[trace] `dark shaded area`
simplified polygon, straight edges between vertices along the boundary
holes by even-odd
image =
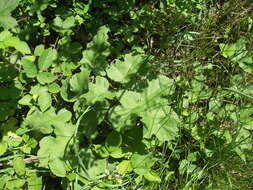
[[[21,92],[15,85],[14,79],[17,75],[17,71],[13,64],[8,63],[6,60],[0,60],[0,122],[3,122],[8,120],[8,118],[15,115],[17,107],[17,102],[19,98]]]

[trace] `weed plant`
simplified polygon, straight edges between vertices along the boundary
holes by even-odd
[[[40,0],[0,0],[0,129],[1,133],[0,150],[0,189],[9,190],[21,189],[34,190],[48,189],[75,190],[221,190],[253,190],[253,109],[252,105],[253,97],[253,40],[253,5],[251,0],[163,0],[151,1],[129,0],[125,1],[109,0]]]

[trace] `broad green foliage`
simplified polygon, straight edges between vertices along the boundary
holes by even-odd
[[[30,125],[35,129],[40,131],[45,134],[48,134],[52,132],[53,130],[52,125],[50,121],[51,120],[53,120],[55,115],[52,114],[50,110],[44,113],[41,112],[36,110],[37,111],[33,112],[30,116],[29,114],[26,119],[29,125]]]
[[[11,16],[11,12],[18,6],[19,2],[19,0],[10,0],[12,1],[7,0],[3,0],[1,1],[0,2],[0,27],[3,27],[7,29],[11,28],[17,25],[16,19]]]
[[[38,67],[40,71],[42,71],[48,69],[53,63],[53,62],[57,57],[57,53],[55,49],[54,49],[48,48],[50,49],[46,49],[43,51],[42,52],[39,58],[38,63]]]
[[[36,76],[38,71],[37,72],[37,68],[34,62],[35,62],[35,57],[33,56],[24,56],[21,60],[21,62],[23,69],[27,76],[28,77],[32,78]]]
[[[113,63],[107,71],[107,75],[113,80],[117,82],[124,83],[126,83],[130,81],[131,77],[132,76],[137,73],[141,66],[144,62],[144,60],[143,56],[139,55],[136,55],[134,56],[130,54],[128,54],[124,56],[124,61],[116,60],[114,65]]]
[[[121,105],[115,107],[115,110],[112,110],[110,119],[114,127],[118,130],[122,130],[125,126],[129,126],[133,125],[133,122],[138,116],[146,118],[148,117],[147,114],[150,113],[154,114],[155,110],[160,107],[167,103],[165,99],[161,97],[172,94],[174,90],[173,81],[164,76],[157,77],[159,78],[148,82],[148,87],[141,92],[142,93],[131,91],[123,91],[119,96]],[[154,123],[160,123],[160,127],[156,126],[155,127],[157,131],[153,131],[152,121],[148,120],[144,122],[147,126],[147,135],[150,131],[149,137],[155,133],[152,132],[158,132],[163,122],[161,120],[161,114],[160,112],[159,117],[155,117],[152,119]],[[177,124],[175,124],[173,128],[177,128]]]
[[[69,29],[74,26],[75,26],[75,18],[73,16],[69,17],[65,20],[64,21],[59,17],[58,16],[54,19],[53,24],[53,29],[57,32],[62,33],[64,35],[68,35],[72,33],[72,30]]]
[[[115,158],[120,158],[124,155],[122,155],[122,151],[120,147],[122,143],[122,137],[120,133],[114,131],[112,132],[108,135],[106,140],[105,143],[106,148],[110,156],[114,157]]]
[[[147,174],[154,163],[154,161],[151,155],[147,154],[149,155],[132,154],[134,155],[131,158],[131,167],[133,168],[134,172],[135,172],[140,175],[144,175]]]
[[[144,137],[151,138],[153,134],[154,135],[162,142],[170,140],[173,140],[178,134],[179,119],[177,115],[171,108],[167,108],[162,106],[163,107],[157,108],[153,108],[155,109],[145,111],[145,113],[141,114],[142,118],[141,121],[145,124],[144,131]]]
[[[248,52],[247,48],[246,47],[247,40],[246,40],[242,38],[235,43],[231,44],[220,44],[220,48],[223,56],[230,59],[231,61],[236,62],[237,62],[242,69],[246,72],[251,73],[253,70],[253,65],[252,67],[253,60],[252,53]]]
[[[40,160],[40,165],[43,167],[49,167],[55,175],[62,177],[66,176],[66,167],[64,161],[63,162],[64,156],[64,151],[67,144],[69,140],[69,138],[65,137],[57,137],[47,136],[49,137],[44,137],[40,142],[40,149],[38,152],[38,156]]]
[[[49,0],[0,0],[0,165],[0,189],[12,190],[21,189],[35,190],[48,189],[78,190],[83,189],[99,190],[106,189],[147,189],[152,190],[159,189],[246,189],[252,189],[252,176],[253,86],[252,73],[253,69],[252,44],[252,14],[247,12],[247,1],[230,1],[188,0],[128,1],[78,0],[71,1]],[[229,18],[234,18],[232,24]]]
[[[15,172],[19,175],[24,175],[25,173],[25,163],[23,159],[24,158],[18,157],[13,160],[13,165]]]
[[[114,95],[113,93],[108,90],[109,88],[109,83],[107,79],[103,77],[98,76],[95,80],[97,81],[95,83],[91,83],[91,81],[88,86],[89,86],[89,90],[88,93],[84,94],[82,97],[86,99],[87,103],[92,105],[93,104],[97,102],[101,102],[105,100],[106,99],[112,99]]]
[[[1,142],[0,145],[0,155],[3,155],[6,151],[8,147],[7,143],[3,142]]]
[[[88,91],[88,79],[90,71],[85,69],[84,69],[79,73],[75,74],[70,78],[63,81],[62,82],[62,88],[61,92],[62,98],[66,101],[75,101],[78,97]]]
[[[83,51],[83,57],[80,62],[86,66],[90,68],[96,72],[101,71],[104,67],[106,63],[106,58],[110,53],[109,45],[110,47],[110,45],[108,41],[108,35],[109,29],[105,26],[101,27],[100,27],[97,33],[93,38],[92,41],[87,44],[87,49]]]
[[[49,125],[51,124],[50,129],[55,129],[46,133],[49,134],[54,131],[55,136],[57,137],[50,136],[46,136],[42,139],[39,141],[40,148],[38,152],[38,157],[40,161],[40,165],[43,167],[49,167],[53,173],[57,176],[64,177],[66,176],[66,170],[68,170],[68,168],[65,161],[64,160],[65,154],[67,150],[67,146],[70,142],[74,134],[75,129],[75,125],[72,124],[68,122],[71,118],[71,114],[68,110],[62,109],[56,115],[53,110],[49,110],[52,112],[49,117],[51,116],[52,119]],[[43,127],[41,123],[41,126],[37,126],[39,129],[39,127]],[[48,118],[48,117],[44,115],[44,118]]]
[[[5,30],[6,31],[1,32],[0,35],[1,35],[0,40],[0,46],[1,50],[3,48],[13,47],[20,52],[24,54],[30,54],[31,52],[29,47],[26,42],[22,41],[17,37],[14,37],[10,32]]]

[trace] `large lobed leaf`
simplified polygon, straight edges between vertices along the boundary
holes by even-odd
[[[101,26],[103,27],[100,27],[96,35],[94,36],[92,41],[87,44],[87,49],[83,51],[83,57],[80,62],[85,65],[92,69],[96,72],[100,71],[104,69],[106,65],[106,58],[110,53],[109,45],[110,47],[110,45],[108,41],[108,35],[109,29],[105,26]]]
[[[83,97],[86,99],[88,104],[94,104],[95,102],[104,101],[106,98],[111,99],[113,98],[113,93],[109,91],[109,83],[106,78],[98,76],[97,78],[96,76],[96,80],[95,84],[90,82],[88,86],[89,86],[89,90],[88,93],[87,93],[82,96]]]
[[[57,56],[57,51],[55,49],[49,48],[45,50],[44,50],[39,58],[38,62],[38,66],[41,71],[44,70],[48,69],[53,63],[56,60]]]
[[[164,97],[173,94],[175,89],[174,90],[173,80],[170,79],[164,76],[160,76],[156,79],[152,80],[148,82],[148,87],[141,92],[129,91],[123,91],[120,97],[120,103],[122,104],[112,109],[110,116],[110,120],[117,131],[125,130],[129,126],[133,126],[135,123],[138,117],[142,117],[141,121],[145,124],[144,131],[144,137],[149,138],[154,135],[162,142],[173,139],[177,136],[178,132],[179,119],[176,113],[167,105],[168,101]]]
[[[151,138],[153,134],[154,135],[162,142],[172,140],[179,135],[178,134],[179,119],[177,115],[170,107],[166,106],[163,107],[160,107],[148,110],[145,112],[141,114],[142,118],[141,120],[144,124],[144,137],[149,138]]]
[[[142,55],[138,55],[126,54],[124,57],[124,61],[116,60],[116,63],[111,65],[110,66],[106,71],[108,76],[113,80],[117,82],[124,83],[125,83],[129,82],[132,76],[137,73],[141,66],[144,62],[144,56]]]
[[[61,95],[64,100],[69,102],[73,102],[74,101],[80,96],[88,91],[88,84],[90,71],[86,69],[82,69],[82,71],[76,74],[75,74],[69,79],[62,81]]]
[[[19,2],[19,0],[1,0],[0,3],[0,27],[2,26],[3,28],[8,29],[13,27],[17,25],[17,21],[11,16],[11,12],[18,6]]]

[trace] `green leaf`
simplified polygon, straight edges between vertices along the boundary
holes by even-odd
[[[110,116],[110,120],[115,130],[120,131],[122,131],[128,127],[136,125],[135,124],[137,119],[137,115],[133,112],[132,111],[134,110],[128,110],[128,109],[121,106],[117,106],[114,108],[112,108],[112,113],[110,113],[109,118]]]
[[[164,76],[158,76],[158,78],[148,82],[148,87],[143,90],[143,92],[126,91],[122,91],[119,95],[121,105],[117,106],[112,109],[113,112],[108,116],[110,116],[110,120],[117,131],[124,129],[124,127],[134,125],[135,119],[136,121],[137,115],[141,117],[145,115],[146,110],[148,114],[150,112],[156,107],[164,106],[162,104],[167,104],[166,100],[161,97],[168,95],[173,94],[175,89],[173,80],[170,79]]]
[[[53,161],[55,159],[63,159],[64,155],[65,148],[68,142],[69,138],[61,137],[57,137],[47,136],[41,139],[39,143],[40,149],[39,149],[37,154],[40,162],[40,166],[43,167],[48,167],[49,163]]]
[[[10,132],[8,136],[9,139],[5,139],[8,144],[9,147],[12,148],[20,146],[20,145],[22,142],[22,138],[21,137],[16,135],[16,134]]]
[[[87,137],[92,139],[96,137],[97,133],[97,126],[103,121],[106,114],[109,108],[106,102],[102,102],[104,103],[93,105],[91,110],[88,111],[83,117],[80,123],[80,127],[82,130],[84,135]],[[80,104],[80,102],[77,102],[75,106],[75,112],[78,112],[83,113],[85,108],[83,104],[82,104],[77,107],[78,103]],[[83,103],[86,104],[86,102]]]
[[[83,57],[81,61],[79,62],[91,68],[96,72],[100,71],[104,69],[106,65],[106,58],[110,53],[109,47],[110,45],[108,41],[108,34],[109,30],[107,27],[104,26],[100,27],[97,33],[93,38],[92,41],[87,44],[87,49],[83,51]]]
[[[45,50],[44,50],[39,58],[38,62],[38,66],[40,71],[48,69],[53,63],[57,58],[57,51],[55,49],[49,48]]]
[[[13,47],[17,50],[23,54],[30,54],[31,52],[29,47],[26,42],[22,41],[17,37],[11,36],[7,37],[6,37],[3,42],[4,42],[5,47]]]
[[[54,174],[60,177],[64,177],[66,174],[66,170],[64,158],[66,151],[67,145],[72,142],[70,142],[71,137],[72,138],[75,131],[75,126],[71,124],[68,124],[63,122],[57,117],[55,117],[56,123],[54,120],[53,122],[55,126],[55,133],[56,137],[49,136],[45,137],[39,142],[40,148],[38,152],[38,157],[40,161],[40,166],[45,167],[49,167]]]
[[[59,31],[60,31],[61,28],[62,30],[62,24],[63,22],[61,18],[62,17],[56,16],[53,21],[53,26],[52,26],[54,30]]]
[[[122,150],[120,146],[122,142],[122,138],[121,134],[115,131],[112,131],[107,137],[105,143],[105,145],[110,155],[115,158],[120,158],[124,156],[124,153],[123,155]]]
[[[78,96],[82,94],[86,91],[87,91],[88,87],[88,81],[90,72],[87,70],[83,69],[81,72],[74,75],[72,77],[69,82],[70,84],[70,89],[74,94],[78,95]]]
[[[121,105],[114,108],[113,107],[113,111],[110,115],[110,120],[117,131],[119,131],[125,127],[125,126],[129,126],[134,125],[135,119],[136,119],[138,114],[142,112],[145,108],[142,103],[142,100],[141,93],[139,93],[132,91],[125,91],[119,96],[121,97],[120,100]]]
[[[0,3],[0,27],[2,26],[3,28],[8,29],[16,26],[17,24],[16,20],[12,17],[11,16],[11,12],[18,6],[19,2],[19,0],[1,0]]]
[[[10,0],[12,1],[6,0],[1,0],[0,3],[0,13],[3,14],[8,14],[12,11],[18,6],[19,2],[19,0]]]
[[[190,168],[191,164],[188,160],[185,159],[180,161],[179,169],[179,173],[182,174],[186,173],[189,168]]]
[[[238,65],[246,72],[251,73],[253,72],[253,60],[252,55],[248,54],[250,55],[247,55],[243,58],[238,61]]]
[[[60,92],[61,88],[60,87],[57,83],[53,83],[48,86],[48,91],[52,93],[56,93]]]
[[[104,173],[106,164],[106,159],[99,159],[93,158],[94,160],[94,162],[90,164],[89,169],[88,167],[88,172],[91,178],[95,179],[100,175]]]
[[[250,131],[245,128],[241,128],[241,129],[237,131],[236,141],[238,144],[238,148],[243,150],[247,149],[245,150],[251,150],[252,148],[251,134]]]
[[[156,98],[160,96],[163,96],[172,95],[175,91],[174,81],[171,79],[165,76],[161,75],[160,74],[157,78],[157,79],[152,80],[148,82],[148,87],[142,94],[146,100],[146,102],[149,101],[151,101]]]
[[[115,131],[113,131],[107,136],[105,144],[108,149],[111,147],[118,147],[120,146],[122,142],[122,138],[121,134]]]
[[[148,172],[144,174],[144,177],[149,181],[155,183],[161,183],[161,178],[159,177],[157,173],[151,170],[151,171]]]
[[[86,69],[83,69],[81,72],[74,75],[69,79],[67,80],[62,81],[61,95],[64,100],[67,101],[71,102],[75,101],[76,98],[85,93],[88,91],[88,83],[90,71]]]
[[[17,37],[11,36],[7,36],[9,37],[4,38],[4,41],[3,42],[5,47],[13,47],[17,50],[23,54],[30,54],[31,52],[29,47],[26,42],[22,41]]]
[[[110,147],[110,150],[108,150],[110,156],[114,158],[121,158],[125,156],[125,154],[123,152],[121,147]]]
[[[94,147],[95,147],[95,151],[100,157],[105,158],[109,156],[109,153],[105,146],[102,144],[95,144]]]
[[[87,172],[84,173],[86,173],[85,175],[83,172],[84,176],[90,176],[88,177],[95,180],[101,175],[103,175],[106,169],[106,159],[98,159],[96,155],[94,155],[92,151],[90,149],[86,149],[82,154],[83,161],[86,167]]]
[[[20,42],[18,41],[20,41],[18,37],[15,37],[11,35],[7,37],[6,37],[3,42],[4,42],[5,47],[15,47],[16,44]]]
[[[27,180],[28,186],[27,184],[28,190],[41,190],[42,188],[42,177],[38,177],[37,175],[32,173],[32,175],[31,173]]]
[[[44,92],[40,94],[38,100],[38,104],[42,112],[46,111],[51,105],[52,104],[52,100],[51,96],[48,92]]]
[[[123,140],[124,144],[127,144],[127,147],[123,147],[124,152],[135,152],[141,154],[146,154],[146,145],[142,142],[143,140],[143,129],[142,127],[134,126],[129,130],[125,132],[124,133]]]
[[[19,157],[15,158],[13,161],[13,165],[15,172],[19,175],[24,175],[26,171],[25,168],[26,170],[25,164],[25,160],[24,162],[23,158]]]
[[[244,108],[246,109],[241,109],[240,111],[240,115],[239,119],[242,123],[244,128],[249,130],[253,130],[253,118],[251,117],[253,113],[253,108]],[[252,87],[253,86],[249,87],[248,86],[247,91],[248,91],[252,92],[250,93],[253,94],[252,91],[253,90]]]
[[[54,174],[59,177],[65,177],[66,175],[66,170],[65,165],[63,161],[59,159],[54,159],[49,162],[49,167],[50,169],[53,173]]]
[[[222,50],[222,55],[227,58],[232,57],[236,52],[236,44],[221,44],[219,45],[221,50]]]
[[[125,83],[129,82],[132,76],[137,73],[144,61],[144,59],[142,55],[137,55],[133,56],[132,54],[126,54],[124,57],[124,61],[116,60],[116,63],[111,65],[110,65],[109,69],[106,70],[108,77],[117,82],[124,83]]]
[[[37,79],[40,84],[44,84],[51,83],[56,80],[56,77],[54,76],[55,75],[49,72],[39,72],[37,76]]]
[[[140,112],[143,108],[142,103],[142,97],[141,93],[139,93],[132,91],[125,91],[121,97],[120,100],[121,105],[129,110],[131,110],[132,113],[136,113],[136,114]]]
[[[54,133],[57,135],[55,136],[60,136],[58,137],[63,139],[61,140],[65,140],[67,141],[72,138],[73,135],[75,131],[76,126],[70,123],[67,123],[62,121],[57,117],[56,116],[55,121],[53,121],[54,128],[55,126]]]
[[[106,98],[111,99],[113,98],[113,94],[108,90],[109,86],[109,83],[106,78],[98,76],[97,78],[96,76],[96,82],[95,84],[91,83],[89,83],[89,89],[88,93],[85,94],[81,97],[84,97],[87,101],[89,104],[93,104],[98,101],[104,101]]]
[[[1,32],[0,35],[0,42],[4,42],[6,38],[8,38],[12,36],[12,33],[7,30],[5,30]]]
[[[187,159],[189,162],[193,162],[197,161],[198,152],[192,152],[188,154]]]
[[[21,149],[22,151],[23,152],[29,154],[31,153],[31,147],[27,146],[28,145],[23,145]]]
[[[32,78],[36,76],[38,71],[37,72],[37,68],[34,62],[35,62],[35,57],[33,56],[24,56],[23,58],[22,56],[21,63],[22,64],[25,74],[26,72],[27,77],[28,77]]]
[[[5,189],[10,189],[14,190],[18,189],[22,189],[22,188],[24,185],[26,181],[27,180],[19,178],[16,178],[9,180],[8,183],[6,183]]]
[[[40,94],[48,91],[48,90],[46,86],[42,86],[39,84],[36,85],[31,87],[30,94],[38,96]]]
[[[34,14],[34,12],[41,13],[41,11],[45,10],[48,6],[50,3],[49,4],[50,0],[41,0],[39,1],[34,1],[32,6],[31,7],[31,13]]]
[[[131,172],[132,170],[131,162],[128,160],[123,160],[123,162],[122,160],[118,166],[117,166],[119,173],[124,174],[128,173],[126,172]]]
[[[65,29],[67,29],[75,26],[75,18],[72,16],[68,17],[66,17],[68,18],[64,20],[62,24],[62,27]]]
[[[66,35],[70,34],[72,31],[69,29],[75,26],[75,18],[73,16],[67,17],[68,18],[63,21],[59,16],[55,16],[57,17],[53,20],[53,23],[52,28],[57,32],[59,32]]]
[[[41,45],[37,45],[35,48],[34,53],[35,56],[41,56],[45,48],[43,44],[39,44]]]
[[[173,94],[175,89],[173,80],[170,79],[164,76],[159,76],[158,78],[148,82],[148,87],[144,89],[142,93],[139,93],[131,91],[125,91],[121,96],[120,101],[121,105],[129,110],[133,113],[137,114],[142,112],[143,110],[151,108],[159,102],[160,100],[159,98],[164,97],[162,96]]]
[[[1,156],[7,151],[8,147],[7,143],[3,142],[0,142],[0,156]]]
[[[223,56],[227,58],[229,58],[233,61],[237,61],[236,62],[240,60],[244,57],[245,57],[248,52],[246,48],[246,42],[247,42],[244,38],[240,38],[236,43],[230,44],[221,44],[219,45]]]
[[[65,109],[61,109],[57,114],[57,119],[62,120],[60,121],[66,122],[70,120],[72,116],[72,113],[69,111]]]
[[[159,107],[157,108],[151,109],[146,111],[141,114],[142,119],[140,120],[145,124],[144,131],[144,137],[149,138],[151,138],[154,134],[161,142],[168,141],[175,139],[178,135],[179,130],[178,129],[179,123],[179,119],[177,115],[171,108],[167,107]]]
[[[0,14],[0,27],[2,27],[6,29],[12,28],[16,26],[17,24],[16,18],[15,20],[13,17],[12,17],[8,15],[4,15]]]
[[[110,115],[110,120],[112,123],[115,129],[118,131],[122,130],[125,127],[134,125],[136,119],[138,114],[145,110],[145,106],[143,104],[142,100],[141,93],[139,93],[131,91],[124,91],[121,96],[120,101],[121,105],[120,106],[116,106],[112,111],[113,111]]]
[[[140,175],[143,175],[149,172],[151,167],[153,166],[154,162],[151,156],[152,155],[146,154],[148,155],[141,155],[136,153],[134,154],[133,154],[130,161],[131,163],[132,169],[133,167],[134,172]]]
[[[44,113],[37,111],[34,112],[26,117],[26,120],[27,122],[33,129],[38,130],[44,134],[49,134],[53,132],[52,124],[52,120],[56,119],[55,118],[56,114],[51,111],[53,110],[48,110],[48,111]]]
[[[23,54],[30,54],[31,52],[31,51],[27,43],[23,41],[18,41],[20,42],[16,43],[14,47],[17,48],[15,49],[19,51]]]
[[[233,149],[241,159],[242,160],[246,163],[247,162],[246,158],[246,154],[239,148],[241,147],[236,147]]]
[[[28,106],[33,104],[30,103],[32,99],[32,96],[30,95],[26,95],[24,96],[17,102],[21,105],[28,105]]]

